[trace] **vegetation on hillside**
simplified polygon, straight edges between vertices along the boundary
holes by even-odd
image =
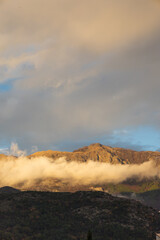
[[[95,240],[112,240],[116,239],[123,240],[125,239],[130,240],[136,239],[137,240],[153,240],[160,224],[160,218],[158,212],[151,208],[144,206],[139,202],[132,200],[118,198],[102,192],[87,192],[65,193],[37,192],[21,192],[17,193],[0,194],[0,240],[49,240],[85,240],[92,237]]]

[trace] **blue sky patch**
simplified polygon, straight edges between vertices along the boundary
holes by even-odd
[[[9,79],[3,83],[0,83],[0,92],[7,92],[12,90],[14,81],[18,79],[16,78],[13,78]]]

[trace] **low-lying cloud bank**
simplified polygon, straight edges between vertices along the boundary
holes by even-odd
[[[26,157],[20,157],[14,160],[13,157],[9,157],[8,160],[1,159],[0,164],[0,187],[8,185],[11,186],[15,186],[20,185],[22,189],[27,187],[28,188],[33,188],[36,181],[40,180],[42,184],[47,178],[56,179],[69,184],[73,186],[77,184],[84,185],[93,185],[109,183],[119,183],[124,181],[130,178],[135,178],[141,180],[147,178],[160,177],[160,169],[156,167],[152,161],[146,162],[140,165],[112,165],[107,163],[103,163],[91,161],[84,163],[76,162],[74,161],[68,162],[63,158],[58,159],[54,161],[48,158],[44,157],[35,158],[29,159]]]

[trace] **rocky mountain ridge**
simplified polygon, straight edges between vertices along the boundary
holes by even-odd
[[[74,161],[85,162],[89,160],[97,161],[101,162],[105,162],[113,164],[140,164],[147,161],[152,160],[154,160],[157,165],[160,165],[160,152],[144,151],[140,151],[140,152],[128,149],[118,148],[114,148],[97,143],[87,146],[83,147],[73,151],[74,152],[70,152],[52,151],[52,150],[37,152],[32,154],[28,156],[30,158],[44,156],[53,159],[53,160],[58,158],[65,157],[67,161]]]
[[[129,149],[114,147],[106,146],[99,143],[95,143],[75,150],[73,152],[61,151],[55,151],[51,150],[41,151],[36,152],[27,156],[28,158],[43,157],[47,157],[54,160],[60,158],[64,158],[68,161],[71,161],[86,162],[90,160],[101,162],[104,162],[114,164],[139,164],[152,160],[158,165],[160,165],[160,152],[156,151],[137,151]],[[0,160],[4,159],[7,160],[12,157],[13,159],[18,157],[14,156],[9,156],[4,154],[0,154]]]

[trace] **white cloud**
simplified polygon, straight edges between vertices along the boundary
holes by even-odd
[[[26,155],[26,151],[22,150],[20,150],[17,143],[12,142],[10,148],[10,149],[8,154],[14,156],[19,156],[17,157],[24,156]]]
[[[6,160],[1,159],[0,164],[0,187],[7,185],[23,189],[28,188],[36,189],[37,182],[42,188],[43,184],[51,187],[51,181],[56,179],[64,183],[69,183],[70,186],[74,186],[80,183],[81,185],[88,186],[92,185],[93,186],[99,185],[100,186],[107,183],[120,183],[129,179],[129,178],[134,179],[142,180],[148,178],[160,177],[159,169],[155,166],[154,162],[150,161],[139,165],[135,164],[131,165],[114,165],[106,163],[92,161],[84,162],[76,162],[74,161],[68,162],[63,158],[58,159],[53,161],[51,159],[44,157],[40,157],[29,159],[26,157],[20,157],[15,160],[11,157]]]

